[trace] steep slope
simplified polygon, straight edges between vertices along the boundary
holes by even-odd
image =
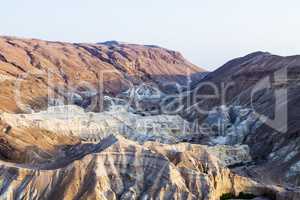
[[[219,69],[209,74],[195,86],[193,91],[190,93],[195,101],[191,103],[182,115],[202,126],[207,124],[212,130],[209,137],[202,134],[195,135],[191,140],[197,143],[209,142],[234,143],[248,144],[251,149],[253,157],[258,164],[249,168],[250,173],[254,176],[258,177],[264,181],[279,184],[286,184],[290,187],[300,186],[300,175],[299,158],[300,152],[299,145],[300,137],[299,130],[300,112],[299,108],[300,92],[300,56],[295,56],[283,57],[261,52],[257,52],[246,56],[230,61]],[[215,94],[215,90],[211,85],[215,86],[219,92],[224,92],[219,97],[207,99],[202,95],[206,94]],[[279,120],[269,124],[270,120],[274,120],[279,117]],[[210,112],[198,112],[201,109]],[[196,87],[203,85],[200,90]],[[222,95],[226,101],[222,101]],[[288,117],[285,121],[285,113]]]
[[[133,84],[139,84],[143,82],[154,82],[161,88],[173,81],[186,86],[188,76],[193,74],[193,79],[197,79],[203,70],[185,60],[180,53],[157,47],[110,42],[97,44],[76,44],[57,42],[51,42],[32,39],[21,39],[9,37],[0,37],[0,80],[1,88],[6,88],[0,91],[1,110],[15,112],[26,111],[26,105],[28,104],[34,109],[40,109],[46,106],[47,97],[51,96],[52,100],[60,99],[60,101],[71,101],[80,99],[98,92],[114,95],[128,88]]]

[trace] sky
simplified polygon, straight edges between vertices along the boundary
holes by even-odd
[[[240,57],[255,51],[266,51],[283,56],[300,54],[300,0],[294,0],[175,0],[71,0],[51,0],[47,1],[35,0],[8,0],[1,2],[0,21],[0,35],[42,39],[53,41],[78,42],[86,42],[90,43],[114,40],[131,43],[159,45],[163,47],[181,52],[192,63],[209,70],[214,70],[233,58]]]

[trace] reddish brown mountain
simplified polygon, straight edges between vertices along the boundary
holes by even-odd
[[[148,46],[110,42],[95,44],[78,44],[44,41],[33,39],[21,39],[9,37],[0,37],[0,69],[1,81],[0,85],[2,89],[0,93],[0,110],[16,112],[20,111],[20,105],[16,105],[16,90],[21,89],[22,104],[29,104],[38,109],[44,106],[47,98],[48,89],[60,96],[66,99],[64,92],[59,92],[57,88],[79,88],[79,90],[83,90],[87,88],[93,88],[96,90],[103,86],[105,94],[116,94],[130,86],[129,82],[136,84],[144,82],[154,82],[160,87],[167,83],[176,82],[184,85],[187,81],[186,76],[193,74],[193,79],[204,70],[186,61],[180,53],[155,46]],[[23,79],[15,80],[22,75]]]
[[[241,134],[247,133],[241,142],[248,145],[251,149],[253,157],[258,164],[251,167],[247,170],[254,176],[258,177],[264,181],[278,184],[282,184],[287,182],[293,185],[300,186],[300,163],[299,159],[300,153],[300,123],[300,108],[299,104],[300,100],[300,56],[291,56],[285,57],[263,52],[256,52],[243,57],[232,60],[208,75],[195,85],[189,96],[190,101],[186,107],[183,116],[202,125],[209,121],[220,121],[225,127],[222,135],[237,133]],[[247,115],[235,117],[234,109],[242,110],[253,109],[258,115],[263,115],[267,118],[273,120],[275,116],[282,119],[270,125],[265,123],[259,126],[246,120]],[[208,119],[208,113],[199,112],[199,109],[209,111],[219,106],[217,117],[212,116]],[[197,143],[203,143],[201,134],[194,137]],[[204,95],[215,95],[217,90],[220,96],[212,98],[205,98]],[[251,126],[235,126],[242,122]],[[238,128],[245,127],[249,129],[244,132]],[[238,127],[233,132],[231,126]],[[283,119],[286,112],[287,120]],[[222,93],[225,100],[222,103]],[[225,105],[229,110],[223,109]]]

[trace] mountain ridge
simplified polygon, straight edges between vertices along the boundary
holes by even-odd
[[[35,102],[37,109],[45,106],[45,102],[43,99],[47,98],[48,87],[61,98],[67,99],[56,90],[69,87],[72,89],[88,85],[96,90],[100,87],[104,88],[104,94],[115,95],[127,89],[132,85],[138,85],[144,82],[155,82],[159,88],[172,83],[177,83],[181,85],[187,85],[189,75],[194,80],[201,78],[204,71],[184,59],[180,53],[162,48],[147,47],[143,45],[120,44],[108,45],[77,43],[52,42],[34,39],[21,39],[13,37],[0,37],[0,74],[3,80],[1,83],[7,91],[0,92],[0,98],[7,96],[11,99],[15,99],[16,79],[23,84],[20,86],[27,86],[21,91],[27,94],[22,95],[26,104],[31,104]],[[12,102],[11,105],[6,105],[7,109],[15,112],[19,110],[18,106]],[[23,82],[18,78],[25,74],[26,78]],[[83,86],[78,85],[80,81]],[[52,80],[48,79],[50,75]]]

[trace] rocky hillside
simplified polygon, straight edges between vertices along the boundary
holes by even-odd
[[[294,56],[284,57],[262,52],[257,52],[241,58],[234,59],[215,71],[209,74],[203,79],[198,84],[194,85],[194,89],[189,95],[193,97],[195,101],[190,103],[183,112],[183,116],[201,126],[208,125],[212,130],[209,136],[201,134],[196,135],[190,140],[197,143],[230,144],[246,144],[250,147],[255,163],[253,166],[244,166],[248,172],[252,177],[258,177],[263,181],[274,184],[286,185],[286,187],[300,187],[300,166],[299,162],[300,151],[299,147],[300,141],[299,127],[300,115],[299,105],[300,99],[300,56]],[[211,98],[204,98],[203,94],[211,94],[215,95],[217,90],[222,92],[220,96]],[[199,112],[199,108],[207,112]],[[211,83],[209,85],[202,83]],[[214,89],[211,85],[215,85]],[[222,94],[224,98],[222,102]],[[277,121],[269,121],[278,119]]]
[[[204,70],[197,67],[184,59],[180,53],[154,46],[148,46],[110,42],[95,44],[76,44],[57,42],[51,42],[32,39],[22,39],[7,37],[0,37],[0,87],[2,88],[0,92],[1,110],[13,112],[26,112],[28,105],[33,109],[37,110],[45,108],[48,95],[67,101],[75,97],[79,98],[84,98],[100,91],[106,94],[114,95],[129,88],[132,84],[137,85],[144,82],[151,82],[156,84],[162,89],[168,90],[171,87],[165,85],[176,82],[182,85],[187,85],[187,76],[191,76],[193,80],[197,80]]]
[[[172,115],[158,114],[152,115],[150,111],[141,113],[136,111],[126,100],[115,98],[105,97],[105,110],[99,113],[89,112],[75,105],[53,106],[44,111],[28,114],[1,113],[0,118],[0,166],[1,173],[0,180],[0,197],[4,199],[20,198],[25,199],[123,199],[191,199],[218,200],[222,197],[242,197],[272,200],[297,200],[300,196],[300,191],[294,188],[290,189],[271,183],[261,182],[257,176],[251,177],[244,173],[249,171],[234,166],[251,166],[254,160],[251,155],[249,146],[245,144],[221,144],[217,143],[205,145],[185,143],[193,134],[191,125],[178,115]],[[145,88],[147,92],[150,88]]]
[[[262,52],[258,52],[232,60],[217,70],[208,74],[184,59],[179,53],[154,46],[147,46],[119,43],[114,41],[96,44],[75,44],[1,37],[0,45],[0,199],[83,199],[119,199],[123,200],[142,199],[199,199],[206,200],[241,199],[296,200],[300,199],[300,175],[299,96],[300,90],[299,86],[300,56],[283,57]],[[176,91],[173,81],[182,86],[185,92]],[[177,105],[180,109],[170,113]]]
[[[238,196],[240,194],[247,194],[253,197],[264,197],[269,200],[275,199],[282,200],[293,200],[299,198],[300,193],[288,191],[283,188],[272,185],[265,185],[231,171],[227,167],[233,164],[250,160],[249,149],[245,146],[216,146],[212,147],[187,143],[165,144],[162,140],[155,142],[148,138],[149,141],[144,141],[145,137],[133,137],[124,131],[118,134],[105,136],[97,141],[86,141],[74,132],[62,132],[57,129],[53,133],[54,127],[65,126],[62,124],[55,126],[59,120],[64,121],[62,113],[41,113],[39,118],[31,114],[20,116],[18,123],[14,124],[12,114],[8,116],[2,116],[0,138],[1,143],[0,148],[1,161],[0,192],[1,199],[71,199],[127,200],[136,199],[188,199],[219,200],[221,196],[226,195]],[[80,120],[77,125],[82,124],[91,113],[83,113],[76,116]],[[42,114],[46,117],[52,117],[48,127],[43,125],[47,119],[41,119]],[[172,134],[165,133],[165,137],[172,138]],[[89,136],[102,134],[95,131]],[[101,113],[108,116],[112,113]],[[95,119],[91,119],[91,123],[96,122]],[[74,116],[69,119],[74,122]],[[74,126],[69,128],[75,130]],[[123,136],[130,138],[126,140]],[[109,127],[115,124],[108,124]],[[157,119],[163,123],[165,121]],[[120,116],[119,112],[116,116]]]

